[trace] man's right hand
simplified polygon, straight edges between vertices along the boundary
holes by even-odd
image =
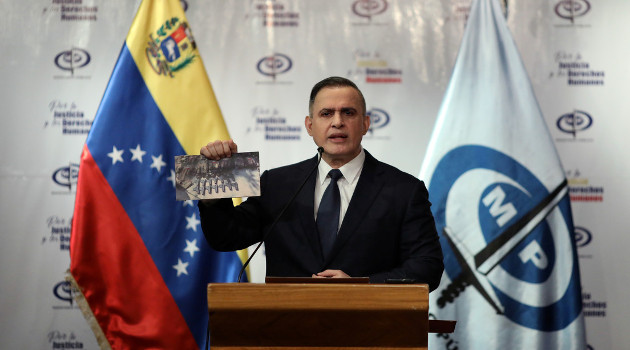
[[[215,160],[219,160],[223,158],[231,157],[232,153],[237,153],[237,146],[235,142],[231,139],[229,140],[219,140],[211,142],[201,148],[200,153],[202,155],[209,159]]]

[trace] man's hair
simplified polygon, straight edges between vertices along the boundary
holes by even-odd
[[[322,80],[316,84],[314,86],[311,91],[309,101],[309,115],[311,118],[313,113],[312,109],[315,99],[320,90],[324,88],[343,87],[351,87],[357,91],[361,101],[363,110],[363,115],[367,114],[365,98],[362,93],[355,83],[348,79],[342,77],[334,76]]]

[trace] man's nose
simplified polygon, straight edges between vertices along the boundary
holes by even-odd
[[[343,125],[343,118],[341,112],[337,111],[333,116],[332,121],[332,126],[337,127],[339,127]]]

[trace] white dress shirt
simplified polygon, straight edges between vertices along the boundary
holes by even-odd
[[[365,158],[365,153],[362,147],[360,153],[352,160],[339,168],[343,176],[337,181],[340,193],[341,209],[340,207],[339,227],[341,227],[342,222],[359,179]],[[327,173],[333,168],[324,161],[321,161],[318,167],[314,196],[314,215],[316,220],[320,202],[324,192],[328,186],[331,180]]]

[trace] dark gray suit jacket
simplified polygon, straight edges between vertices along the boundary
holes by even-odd
[[[383,283],[387,279],[399,279],[406,278],[429,284],[430,290],[437,288],[444,268],[442,251],[428,199],[428,193],[423,182],[412,176],[377,160],[366,151],[366,159],[356,188],[341,226],[331,254],[325,262],[323,257],[314,217],[314,192],[316,176],[312,174],[306,184],[269,234],[265,241],[267,276],[304,277],[329,269],[338,269],[354,277],[368,276],[371,283]],[[201,224],[206,239],[213,248],[220,251],[231,251],[245,248],[262,240],[270,225],[317,163],[317,157],[299,163],[267,171],[261,177],[261,196],[249,198],[237,207],[233,207],[231,200],[221,200],[209,205],[200,203]]]

